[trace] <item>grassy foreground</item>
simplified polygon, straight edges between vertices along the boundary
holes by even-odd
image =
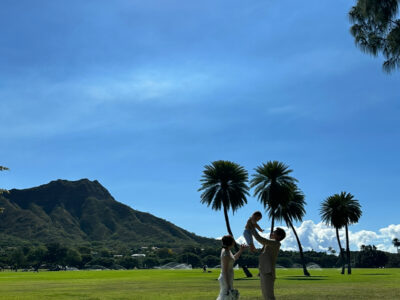
[[[210,273],[203,273],[199,270],[131,270],[129,271],[82,271],[30,273],[26,272],[0,272],[0,299],[7,299],[136,299],[166,299],[202,299],[206,300],[216,299],[219,289],[217,278],[220,270],[214,270]],[[308,278],[304,277],[300,269],[291,269],[287,270],[277,270],[276,295],[278,299],[297,299],[302,300],[313,299],[388,299],[392,300],[400,299],[400,269],[354,269],[352,275],[340,275],[337,269],[311,270],[312,277]],[[262,299],[258,278],[245,279],[242,270],[236,270],[234,287],[240,290],[241,299]],[[252,273],[257,274],[257,270],[253,269]]]

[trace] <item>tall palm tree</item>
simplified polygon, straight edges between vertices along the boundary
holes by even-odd
[[[392,241],[392,244],[395,245],[393,246],[397,248],[397,252],[400,253],[399,250],[400,244],[400,240],[398,238],[394,238]]]
[[[247,204],[246,196],[249,196],[249,188],[247,184],[248,180],[248,173],[242,166],[230,161],[219,160],[211,163],[211,165],[205,165],[201,181],[202,184],[198,191],[202,191],[201,198],[201,203],[206,204],[209,206],[211,205],[212,209],[217,211],[223,209],[227,230],[230,235],[233,236],[229,221],[228,212],[231,209],[233,213],[239,208]],[[253,275],[243,266],[244,273],[249,277]],[[234,248],[238,248],[236,244]]]
[[[346,209],[346,221],[347,221],[345,225],[346,235],[346,246],[347,258],[348,270],[348,274],[351,274],[350,249],[349,246],[349,240],[348,227],[349,225],[357,223],[362,215],[361,206],[358,200],[354,199],[354,197],[351,193],[341,192],[341,197],[343,197]]]
[[[339,247],[341,248],[338,230],[339,229],[344,227],[346,234],[346,250],[347,256],[348,274],[351,274],[350,250],[349,245],[349,241],[348,226],[352,224],[357,223],[362,214],[361,207],[358,200],[356,200],[352,194],[345,192],[341,192],[340,194],[336,194],[327,198],[322,204],[321,210],[321,214],[322,220],[329,224],[333,225],[336,229],[336,234],[338,239]],[[343,275],[343,268],[342,273]]]
[[[339,235],[339,229],[343,228],[346,222],[343,211],[343,207],[340,195],[336,194],[332,196],[330,196],[323,201],[321,205],[320,212],[321,217],[322,221],[328,225],[333,226],[335,229],[342,262],[342,269],[341,274],[345,274],[345,258]]]
[[[257,196],[259,200],[264,206],[264,207],[269,213],[271,220],[271,233],[274,231],[275,212],[279,203],[284,196],[285,198],[285,187],[294,184],[298,181],[289,175],[292,171],[288,166],[281,162],[275,161],[269,161],[255,168],[256,173],[251,177],[253,177],[250,183],[251,188],[255,187],[254,196]]]
[[[286,225],[291,228],[296,238],[298,245],[301,259],[303,267],[303,272],[305,276],[310,276],[305,263],[303,251],[300,240],[295,229],[293,225],[293,221],[297,221],[301,222],[305,213],[305,209],[304,206],[306,205],[305,198],[304,194],[300,191],[296,185],[287,185],[286,197],[281,199],[280,203],[277,206],[275,213],[275,219],[281,221],[285,221]]]

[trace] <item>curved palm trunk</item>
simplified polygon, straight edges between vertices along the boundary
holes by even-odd
[[[229,234],[233,237],[233,234],[230,226],[228,214],[225,204],[224,206],[224,214],[227,230]],[[249,271],[247,267],[242,264],[242,268],[247,278],[248,276],[249,278],[253,276],[251,272]],[[235,241],[235,246],[234,246],[236,251],[240,250],[236,242]],[[239,263],[240,261],[240,257],[238,262]]]
[[[272,234],[274,230],[274,225],[275,217],[273,214],[271,222],[271,229],[270,233]]]
[[[342,269],[341,274],[345,274],[345,259],[343,249],[341,245],[340,237],[339,236],[339,231],[337,227],[336,230],[336,235],[340,251],[341,258],[342,262]]]
[[[224,215],[227,229],[228,233],[233,237],[233,236],[230,225],[229,220],[228,214],[225,204],[224,206]]]
[[[296,231],[292,223],[293,222],[289,222],[289,225],[292,229],[297,241],[300,253],[300,255],[303,267],[303,272],[305,276],[310,276],[310,274],[307,269],[305,263],[303,251],[301,244],[301,243],[298,236]]]
[[[349,242],[348,227],[346,223],[345,227],[346,233],[346,246],[347,258],[348,270],[347,274],[351,274],[351,268],[350,255]]]

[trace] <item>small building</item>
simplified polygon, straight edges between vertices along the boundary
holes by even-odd
[[[146,257],[146,254],[132,254],[131,257],[136,258]]]

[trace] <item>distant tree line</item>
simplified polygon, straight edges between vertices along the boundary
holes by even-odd
[[[84,246],[74,248],[57,243],[51,243],[46,245],[34,246],[6,247],[0,248],[0,268],[16,270],[26,269],[37,272],[41,269],[56,270],[63,270],[67,268],[88,269],[137,269],[152,268],[172,262],[190,264],[194,268],[200,268],[206,264],[209,268],[219,267],[220,261],[220,247],[201,248],[193,246],[189,246],[182,248],[161,248],[157,249],[145,248],[112,250],[104,248],[96,249]],[[342,266],[342,258],[331,253],[311,251],[303,251],[303,258],[298,251],[281,251],[277,263],[281,268],[302,267],[303,262],[307,265],[311,263],[322,268],[338,268]],[[374,245],[362,246],[360,251],[351,251],[351,262],[353,266],[364,268],[389,267],[400,267],[400,255],[377,250]],[[241,263],[250,268],[258,267],[258,255],[248,252],[243,254]],[[132,254],[145,254],[145,256],[132,257]]]

